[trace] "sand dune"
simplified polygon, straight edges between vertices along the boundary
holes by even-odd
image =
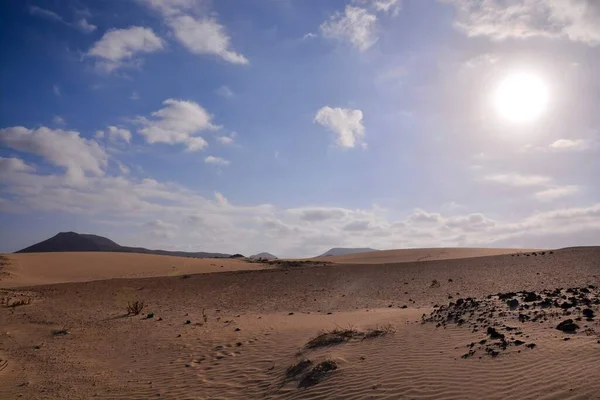
[[[92,281],[0,290],[0,297],[10,297],[9,303],[29,297],[32,303],[14,308],[0,307],[0,398],[55,399],[190,399],[194,398],[269,399],[444,399],[595,399],[600,389],[597,366],[600,362],[600,266],[600,248],[565,249],[530,257],[509,255],[406,263],[400,268],[396,265],[333,265],[325,267],[278,268],[193,275]],[[311,348],[306,345],[322,331],[351,328],[356,332],[332,346]],[[125,316],[125,304],[136,299],[145,301],[146,307],[139,316]],[[573,318],[580,328],[574,333],[559,332],[555,326],[566,318]],[[365,338],[364,332],[390,324],[395,331],[381,337]],[[310,379],[323,361],[336,367]],[[506,337],[507,346],[486,331],[490,326]],[[297,365],[307,359],[306,368],[290,374],[289,367]],[[524,309],[510,309],[506,298],[517,301]],[[540,295],[561,304],[543,306]],[[597,317],[587,319],[582,310],[589,307]],[[563,302],[573,302],[568,308],[561,307]],[[534,319],[520,321],[522,314]],[[526,302],[532,291],[535,299]],[[558,294],[547,294],[562,287]],[[509,297],[489,296],[501,293]]]
[[[64,253],[47,253],[7,254],[10,264],[3,268],[5,273],[0,276],[0,287],[12,287],[71,282],[81,282],[106,279],[166,276],[242,270],[262,269],[267,267],[257,263],[250,263],[237,259],[200,259],[170,256],[144,254],[101,252],[66,252]]]
[[[347,264],[374,264],[401,263],[421,261],[444,260],[490,256],[537,251],[537,249],[472,248],[421,248],[419,249],[409,249],[387,250],[360,253],[340,256],[318,257],[313,260],[319,260]]]

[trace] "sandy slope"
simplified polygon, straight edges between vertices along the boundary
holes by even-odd
[[[44,253],[10,254],[4,255],[10,260],[10,265],[3,267],[5,274],[0,275],[0,287],[14,287],[69,282],[78,282],[117,278],[125,278],[167,276],[241,270],[261,269],[265,266],[234,259],[199,259],[169,256],[142,254],[102,252],[68,252],[64,253]]]
[[[566,334],[554,328],[564,316],[551,314],[546,321],[521,323],[514,318],[521,311],[505,312],[506,303],[497,300],[499,310],[492,319],[499,331],[504,326],[517,326],[521,332],[505,333],[537,347],[511,346],[493,358],[476,345],[477,353],[468,359],[461,358],[470,348],[468,344],[490,339],[483,324],[478,331],[472,328],[476,315],[467,323],[436,327],[435,323],[420,324],[421,315],[440,305],[468,296],[486,300],[489,294],[511,291],[600,286],[600,248],[559,250],[543,256],[503,256],[408,263],[397,265],[348,265],[227,272],[212,274],[72,283],[0,291],[0,297],[33,298],[33,303],[12,309],[0,308],[0,360],[0,398],[40,399],[142,399],[155,398],[178,399],[214,398],[253,399],[387,399],[595,399],[600,389],[600,325],[597,319],[578,322],[582,327],[577,334]],[[331,347],[308,349],[304,345],[321,330],[350,326],[360,331],[391,323],[397,331],[384,337],[363,340],[359,337]],[[299,389],[302,376],[321,361],[331,359],[338,367],[313,386]],[[153,318],[123,316],[124,304],[133,299],[145,300]],[[287,368],[303,359],[312,360],[312,365],[298,376],[285,378]],[[68,335],[52,335],[52,330],[68,329]],[[582,313],[573,309],[573,319]],[[588,295],[598,297],[598,289]],[[600,315],[600,305],[592,306]]]
[[[340,256],[318,257],[313,260],[318,260],[348,264],[377,264],[440,260],[479,257],[509,254],[536,251],[536,249],[524,249],[482,248],[421,248],[419,249],[409,249],[387,250],[346,255]]]

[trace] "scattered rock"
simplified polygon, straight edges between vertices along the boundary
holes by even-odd
[[[516,309],[519,305],[519,303],[517,299],[512,299],[507,301],[507,304],[511,310],[512,310]]]
[[[505,335],[498,332],[495,328],[491,327],[488,327],[487,330],[487,334],[493,339],[504,339],[505,337]]]
[[[563,321],[557,325],[556,329],[560,330],[564,332],[575,332],[579,327],[572,319],[568,319]]]
[[[585,316],[587,318],[594,318],[594,311],[588,308],[582,311],[583,316]]]

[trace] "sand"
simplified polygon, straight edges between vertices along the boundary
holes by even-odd
[[[11,297],[10,302],[31,297],[31,304],[0,310],[0,398],[53,399],[146,399],[151,398],[184,399],[212,398],[255,399],[387,399],[596,399],[600,390],[600,325],[597,318],[576,320],[580,328],[572,334],[557,330],[555,325],[568,318],[581,318],[586,300],[598,316],[600,305],[592,303],[600,294],[600,248],[577,248],[526,256],[509,255],[389,264],[348,264],[219,272],[192,275],[103,280],[3,289],[0,297]],[[321,331],[352,328],[357,334],[335,345],[310,350],[305,345]],[[542,309],[539,301],[525,302],[526,292],[499,298],[493,294],[530,290],[542,299],[551,296],[559,304],[578,298],[578,306],[567,309],[552,305]],[[124,312],[127,301],[142,300],[147,304],[141,315],[127,316]],[[311,381],[311,371],[324,361],[335,363],[335,370],[324,372]],[[394,329],[382,337],[366,338],[360,334],[389,325]],[[506,349],[486,332],[491,326],[506,337]],[[297,374],[288,374],[288,368],[306,359],[311,363]],[[543,319],[520,322],[519,315],[542,315]],[[510,309],[505,299],[516,300],[523,309]],[[543,291],[564,288],[555,297]]]
[[[398,263],[424,261],[458,259],[479,257],[542,251],[542,249],[487,248],[420,248],[416,249],[394,250],[384,250],[339,256],[319,257],[313,259],[337,263],[352,264],[375,264]]]
[[[66,252],[64,253],[43,253],[9,254],[4,256],[10,260],[10,265],[5,267],[5,271],[9,276],[0,277],[0,287],[15,287],[70,282],[82,282],[96,280],[123,278],[167,276],[241,270],[266,269],[266,265],[251,263],[238,259],[220,259],[205,258],[201,259],[158,255],[109,252]]]

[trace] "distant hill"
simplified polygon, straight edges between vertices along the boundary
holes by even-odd
[[[252,259],[265,259],[270,260],[279,259],[276,256],[267,252],[262,252],[249,257]]]
[[[63,252],[120,252],[149,254],[166,255],[197,258],[225,258],[230,256],[230,254],[202,252],[193,252],[154,250],[138,247],[131,247],[121,246],[115,242],[105,237],[89,234],[81,234],[74,232],[60,232],[55,236],[16,252],[17,253]]]
[[[328,251],[316,257],[321,257],[336,256],[354,254],[362,253],[367,252],[378,251],[378,250],[370,248],[333,248]]]

